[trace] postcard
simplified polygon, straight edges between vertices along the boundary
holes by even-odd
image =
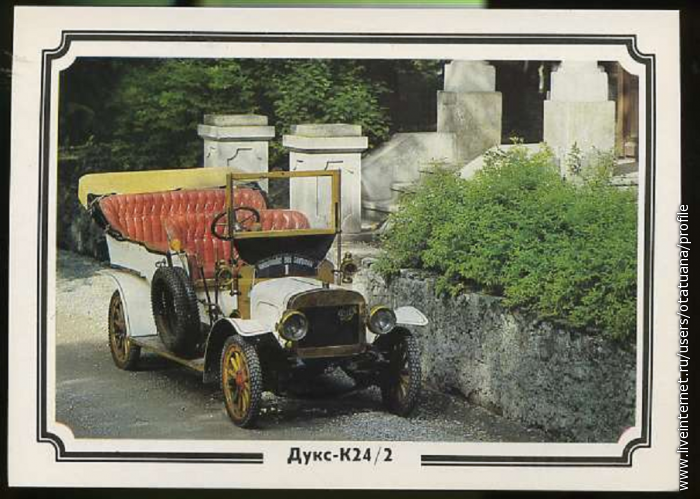
[[[9,483],[13,486],[386,489],[677,490],[687,465],[690,310],[688,300],[689,208],[680,201],[680,102],[678,12],[668,11],[493,11],[423,8],[22,8],[16,8],[12,80],[12,120],[9,339]]]

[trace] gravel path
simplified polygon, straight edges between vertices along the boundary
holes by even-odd
[[[549,439],[542,432],[526,429],[455,397],[424,388],[420,405],[411,418],[402,418],[386,413],[382,407],[379,392],[376,388],[342,394],[349,381],[339,372],[329,373],[311,387],[309,395],[303,398],[282,398],[266,393],[258,428],[250,430],[239,429],[232,424],[225,413],[219,389],[214,385],[203,385],[197,375],[186,369],[152,355],[142,355],[142,368],[135,372],[121,371],[114,366],[108,349],[106,326],[107,307],[113,290],[113,282],[105,273],[105,268],[91,260],[68,252],[59,252],[57,284],[57,362],[56,415],[58,421],[69,426],[78,438],[152,438],[215,439],[455,441],[510,442],[541,442]]]

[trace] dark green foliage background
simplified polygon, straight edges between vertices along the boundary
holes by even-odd
[[[391,218],[391,227],[384,239],[385,254],[378,264],[379,271],[391,275],[406,267],[430,269],[439,273],[439,289],[454,294],[467,290],[475,290],[504,296],[506,304],[534,313],[542,319],[584,329],[598,330],[608,337],[619,340],[632,340],[636,324],[636,304],[637,198],[635,190],[621,190],[608,184],[607,156],[601,155],[600,164],[591,166],[589,177],[575,182],[562,180],[551,153],[545,148],[531,155],[525,147],[517,146],[505,152],[501,150],[487,154],[484,169],[471,180],[460,179],[450,168],[438,167],[423,180],[416,192],[403,198],[400,211]]]
[[[265,115],[276,128],[276,139],[271,143],[270,168],[286,168],[287,156],[281,145],[281,136],[289,131],[291,125],[305,123],[349,123],[361,125],[372,147],[387,139],[392,131],[401,130],[401,123],[392,123],[392,109],[398,96],[392,90],[402,75],[423,81],[425,87],[437,89],[441,83],[441,61],[410,61],[294,59],[147,59],[80,59],[61,76],[59,144],[62,151],[82,146],[81,154],[91,156],[100,148],[100,170],[128,170],[201,166],[202,144],[197,134],[197,126],[207,113],[225,114],[256,113]],[[106,147],[108,154],[105,158],[102,147]]]

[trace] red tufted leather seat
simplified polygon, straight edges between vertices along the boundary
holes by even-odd
[[[110,229],[130,240],[143,243],[151,249],[164,252],[168,249],[168,231],[172,239],[179,239],[190,261],[192,273],[196,278],[200,277],[199,266],[203,265],[205,277],[213,277],[215,261],[230,258],[230,244],[211,236],[210,226],[215,215],[225,210],[225,189],[205,189],[201,190],[173,191],[141,194],[124,194],[108,196],[98,202]],[[259,190],[240,188],[235,190],[235,205],[255,208],[260,214],[261,230],[286,230],[310,228],[309,222],[304,214],[293,210],[266,209],[266,201]],[[250,217],[250,213],[242,210],[238,212],[239,221]]]
[[[182,248],[189,256],[192,274],[197,278],[201,277],[200,265],[204,270],[204,276],[208,278],[214,277],[215,261],[230,258],[230,244],[215,237],[211,233],[210,226],[217,213],[190,213],[168,217],[165,223],[166,229],[171,235],[171,239],[177,239],[181,242]],[[281,230],[306,229],[310,227],[307,217],[302,213],[291,210],[270,209],[260,211],[260,230]],[[239,222],[248,219],[243,225],[250,227],[253,221],[249,219],[250,213],[241,210],[237,215]],[[234,257],[238,257],[234,249]]]
[[[172,191],[140,194],[126,194],[109,196],[100,200],[100,207],[110,227],[127,239],[144,243],[148,246],[160,250],[167,250],[167,237],[163,223],[167,217],[189,213],[208,213],[213,214],[223,211],[225,207],[225,189],[206,189],[204,190]],[[248,206],[260,211],[266,208],[265,200],[259,191],[251,189],[236,189],[235,194],[235,204],[239,206]]]
[[[285,230],[306,229],[310,228],[310,224],[308,218],[301,212],[293,210],[276,209],[274,210],[266,210],[261,213],[261,218],[260,222],[262,231],[277,230]]]

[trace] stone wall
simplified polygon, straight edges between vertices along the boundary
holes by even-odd
[[[445,392],[459,393],[470,401],[525,425],[539,428],[564,441],[587,442],[616,442],[626,428],[633,425],[635,401],[635,352],[594,335],[572,331],[532,320],[504,307],[500,298],[476,294],[466,294],[453,298],[437,296],[435,289],[435,279],[428,274],[408,270],[388,284],[370,270],[364,269],[356,276],[355,285],[369,296],[372,304],[383,303],[393,306],[412,305],[423,311],[429,318],[430,326],[415,329],[422,349],[422,364],[425,383]]]

